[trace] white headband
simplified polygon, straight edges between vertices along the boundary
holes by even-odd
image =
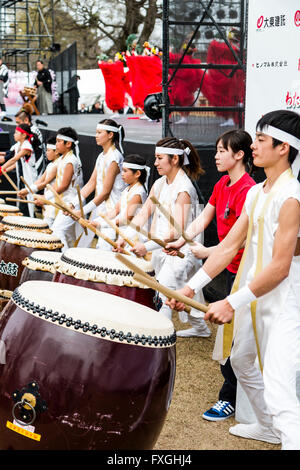
[[[75,144],[75,155],[80,161],[79,150],[79,141],[72,138],[71,137],[60,134],[57,134],[56,139],[65,140],[63,141],[72,142]]]
[[[292,147],[298,150],[298,153],[291,167],[294,175],[297,179],[300,168],[300,139],[282,130],[270,125],[267,125],[262,128],[260,132],[278,140],[282,142],[286,142]]]
[[[52,144],[47,144],[47,149],[57,150],[56,149],[56,145]]]
[[[141,165],[128,162],[124,162],[122,166],[125,168],[132,169],[137,169],[141,170],[145,169],[147,174],[146,181],[146,185],[147,185],[150,173],[150,167],[145,165]]]
[[[116,133],[120,134],[119,135],[119,145],[122,153],[123,153],[122,140],[122,135],[121,130],[122,132],[122,126],[118,127],[99,123],[96,128],[98,130],[104,130]]]
[[[189,155],[191,151],[189,147],[187,147],[183,150],[181,149],[177,149],[165,147],[156,147],[155,149],[155,153],[158,154],[177,155],[184,155],[184,158],[183,165],[188,165],[189,163],[188,155]]]

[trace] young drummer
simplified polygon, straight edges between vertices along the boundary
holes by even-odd
[[[93,220],[98,217],[100,213],[106,214],[113,209],[119,200],[122,192],[126,185],[122,179],[121,173],[124,158],[122,144],[125,134],[123,127],[110,119],[104,119],[98,123],[96,131],[96,144],[102,147],[102,151],[96,161],[94,169],[90,178],[81,191],[82,199],[87,199],[89,195],[94,192],[94,196],[92,200],[83,206],[84,215],[90,215],[90,219]],[[93,238],[93,234],[90,230],[87,236],[82,234],[78,246],[89,246]],[[104,250],[112,250],[112,246],[99,237],[97,248]],[[105,235],[114,240],[116,236],[115,230],[110,227],[104,227],[102,231]],[[79,209],[77,196],[72,202],[74,208]],[[76,211],[80,216],[80,210]]]
[[[208,258],[204,265],[180,292],[190,297],[225,268],[245,241],[245,249],[233,287],[231,295],[223,300],[211,304],[205,318],[211,322],[223,325],[214,353],[214,359],[223,359],[231,354],[231,363],[237,377],[247,395],[258,422],[251,424],[237,424],[229,429],[230,433],[237,436],[274,443],[282,443],[282,450],[300,450],[299,424],[300,420],[299,386],[300,352],[300,305],[299,301],[300,251],[299,227],[300,223],[300,186],[298,181],[300,140],[300,115],[291,111],[280,110],[267,113],[258,121],[255,141],[252,146],[255,166],[264,168],[267,179],[249,190],[242,213],[229,233]],[[182,309],[183,305],[172,299],[168,304],[173,308]],[[258,357],[259,367],[255,364]]]
[[[252,138],[245,130],[232,130],[221,135],[216,142],[217,152],[215,156],[216,165],[219,172],[227,172],[227,175],[222,176],[215,186],[212,194],[205,208],[187,229],[186,233],[192,239],[207,228],[216,215],[217,229],[219,241],[223,240],[240,215],[242,210],[247,193],[255,182],[248,173],[252,171],[252,152],[251,148]],[[203,418],[212,421],[227,419],[235,413],[236,395],[236,379],[230,363],[229,357],[225,364],[220,364],[221,372],[224,378],[224,382],[219,394],[219,399],[212,407],[203,414]],[[226,268],[227,285],[226,289],[229,296],[236,275],[243,251],[241,248],[236,256]],[[207,258],[215,247],[204,247],[201,243],[191,247],[192,253],[198,258]],[[188,329],[177,332],[177,336],[189,337],[197,334],[193,327]],[[178,241],[167,245],[167,249],[174,248],[179,249],[186,243],[182,236]]]
[[[55,191],[61,196],[65,203],[70,204],[77,195],[77,185],[81,188],[83,184],[82,165],[79,157],[78,142],[78,136],[75,130],[69,126],[58,130],[56,138],[56,151],[61,155],[57,160],[57,165],[56,178],[54,186]],[[64,251],[73,245],[76,238],[75,221],[70,217],[61,212],[57,211],[55,219],[51,228],[54,234],[59,237],[64,245],[63,250]]]
[[[146,164],[145,158],[139,155],[133,154],[125,157],[122,168],[122,179],[127,186],[122,192],[119,200],[113,209],[105,215],[112,220],[114,224],[124,230],[128,224],[133,218],[147,199],[147,190],[146,190],[149,171],[151,169]],[[107,225],[103,218],[99,217],[92,222],[93,225],[103,230]],[[137,235],[136,242],[139,238]]]
[[[47,158],[49,162],[44,172],[40,178],[36,182],[30,186],[31,192],[36,193],[44,189],[49,184],[54,185],[56,179],[57,167],[57,161],[60,156],[56,149],[56,137],[52,137],[48,139],[46,146],[46,152]],[[51,227],[54,221],[55,217],[55,208],[50,205],[44,205],[39,199],[37,195],[34,199],[37,205],[43,207],[43,219],[47,222],[49,227]],[[50,190],[46,189],[44,191],[44,197],[54,203],[55,199],[53,194]],[[29,189],[25,188],[18,193],[18,196],[23,197],[27,197],[29,193]]]
[[[16,143],[10,148],[14,155],[5,163],[0,167],[0,171],[10,172],[16,168],[17,182],[18,189],[24,186],[20,179],[21,175],[29,185],[33,184],[37,177],[35,154],[35,149],[39,146],[39,142],[37,136],[31,133],[30,127],[26,124],[21,124],[15,128],[14,139]],[[27,206],[26,204],[22,204],[22,213],[27,214],[34,218],[34,205]],[[33,200],[32,195],[29,195],[29,199]]]
[[[148,198],[140,212],[133,220],[134,225],[143,227],[151,218],[151,232],[154,237],[170,241],[179,236],[166,218],[156,207],[150,197],[155,196],[167,209],[183,229],[193,221],[198,214],[199,204],[197,193],[191,179],[196,179],[203,171],[197,151],[188,141],[175,138],[166,138],[161,140],[156,144],[155,155],[155,165],[161,178],[155,181],[152,187]],[[201,262],[194,258],[188,248],[184,247],[184,258],[168,256],[161,248],[162,247],[151,240],[145,243],[139,242],[131,249],[137,256],[144,256],[148,252],[152,252],[151,262],[155,271],[158,281],[172,289],[182,286],[193,274]],[[191,320],[198,329],[198,336],[210,336],[210,331],[198,312],[192,310]],[[172,318],[172,310],[164,304],[160,310],[167,318]],[[135,235],[134,230],[130,228],[126,230],[126,235],[130,238]],[[119,241],[119,249],[121,250],[125,242]],[[186,321],[186,315],[181,315],[181,320]],[[198,297],[203,301],[202,291]]]

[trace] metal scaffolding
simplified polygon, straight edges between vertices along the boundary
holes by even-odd
[[[57,50],[54,41],[54,15],[53,0],[49,0],[49,14],[46,21],[45,16],[42,10],[40,0],[0,0],[0,52],[7,66],[14,71],[22,70],[27,72],[31,72],[31,64],[30,60],[33,55],[34,58],[43,57]]]

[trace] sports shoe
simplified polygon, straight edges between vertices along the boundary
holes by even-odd
[[[280,438],[275,433],[271,428],[263,427],[257,423],[245,424],[240,423],[236,425],[229,428],[229,433],[236,436],[251,439],[267,442],[273,444],[280,444],[281,442]]]
[[[219,400],[218,402],[205,412],[202,416],[205,419],[211,421],[220,421],[229,418],[235,414],[235,408],[230,402],[226,401]]]
[[[188,329],[182,330],[180,330],[176,332],[176,336],[181,337],[207,337],[211,336],[211,332],[208,327],[203,325],[203,327],[193,327]]]

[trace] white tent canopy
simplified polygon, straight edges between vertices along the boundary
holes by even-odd
[[[105,84],[103,76],[101,71],[98,67],[98,69],[84,70],[77,70],[77,74],[80,76],[80,80],[78,80],[77,84],[80,96],[79,101],[79,107],[84,103],[87,107],[91,107],[96,101],[104,102],[105,96]]]

